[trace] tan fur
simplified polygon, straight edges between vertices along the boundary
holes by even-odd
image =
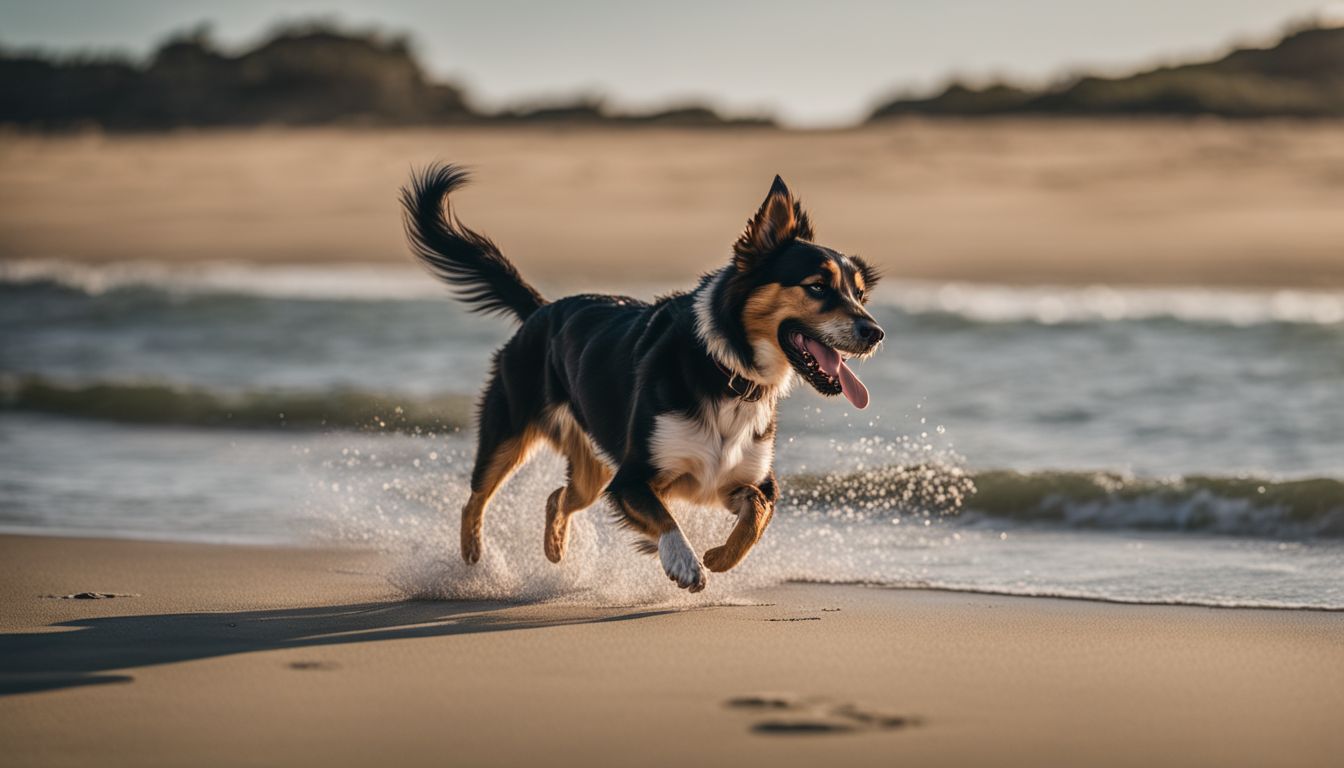
[[[862,298],[863,294],[866,292],[867,288],[866,282],[861,271],[856,271],[854,274],[855,285],[860,298]]]
[[[723,572],[729,570],[741,562],[762,536],[773,515],[774,508],[757,486],[746,486],[729,495],[723,502],[737,515],[737,522],[725,543],[706,552],[703,559],[704,563],[712,572]]]
[[[613,472],[595,453],[588,437],[566,411],[564,416],[553,415],[546,436],[551,445],[568,460],[568,483],[552,493],[547,502],[544,550],[548,559],[557,563],[562,559],[567,546],[568,523],[570,516],[591,506],[606,487]]]
[[[507,440],[500,444],[490,459],[480,487],[474,488],[462,511],[460,539],[462,558],[469,563],[479,562],[482,549],[484,510],[497,490],[515,469],[525,461],[541,435],[535,428],[528,428],[519,437]]]
[[[829,286],[838,291],[843,290],[840,272],[836,264],[828,258],[821,262],[821,270],[829,274]]]
[[[780,344],[778,334],[780,324],[789,319],[796,319],[813,328],[824,329],[830,326],[841,325],[848,328],[853,320],[843,305],[830,312],[818,313],[816,302],[807,295],[805,289],[799,286],[784,287],[777,284],[768,284],[756,290],[747,300],[742,316],[748,339],[756,353],[756,368],[768,379],[767,383],[775,383],[787,376],[791,368]]]
[[[744,230],[734,245],[735,261],[740,269],[748,269],[752,259],[769,253],[782,243],[795,238],[811,239],[814,235],[809,216],[803,211],[801,206],[778,180],[780,187],[771,191],[756,214],[748,221]]]
[[[780,243],[791,237],[796,228],[791,201],[780,195],[772,195],[766,199],[757,215],[748,221],[735,246],[736,252],[755,254],[767,253]]]
[[[799,286],[785,287],[774,283],[765,285],[753,292],[745,304],[742,317],[747,338],[756,354],[755,367],[767,379],[764,383],[777,386],[789,375],[792,369],[779,343],[778,334],[780,325],[789,318],[804,319],[815,314],[815,303],[808,298],[804,289]]]

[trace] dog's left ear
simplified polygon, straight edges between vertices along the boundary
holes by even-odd
[[[814,235],[810,220],[798,201],[794,199],[781,177],[777,175],[768,194],[755,216],[748,221],[745,229],[734,245],[734,264],[739,271],[748,271],[762,259],[793,239],[812,239]]]

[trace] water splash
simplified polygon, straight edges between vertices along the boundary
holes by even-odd
[[[789,476],[773,525],[746,561],[728,574],[711,574],[708,592],[696,596],[680,591],[666,579],[656,559],[635,551],[635,536],[617,525],[605,500],[571,519],[569,551],[559,566],[546,560],[541,546],[546,496],[563,483],[563,461],[543,449],[499,491],[486,513],[484,557],[469,567],[458,557],[460,508],[467,497],[472,450],[463,440],[428,436],[348,445],[324,462],[323,479],[310,505],[330,537],[342,542],[374,547],[388,553],[388,581],[409,598],[576,602],[585,604],[686,606],[740,601],[748,591],[792,580],[859,581],[918,576],[905,553],[931,544],[927,527],[940,516],[955,513],[973,486],[963,469],[946,461],[955,455],[938,453],[909,438],[866,438],[836,447],[835,471],[822,475]],[[735,520],[727,511],[676,504],[672,511],[696,548],[701,552],[725,540]]]

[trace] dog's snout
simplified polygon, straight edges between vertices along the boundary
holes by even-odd
[[[861,318],[856,321],[855,330],[857,335],[863,342],[869,346],[873,346],[880,342],[884,337],[884,332],[880,326],[873,320],[866,318]]]

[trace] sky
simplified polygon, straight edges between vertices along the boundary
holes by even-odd
[[[978,82],[999,77],[1039,85],[1083,70],[1120,74],[1150,65],[1216,55],[1235,43],[1270,44],[1289,21],[1324,13],[1337,22],[1344,20],[1344,3],[1303,0],[927,0],[733,1],[558,0],[551,2],[424,0],[229,0],[0,0],[0,44],[10,48],[119,51],[143,57],[168,34],[208,20],[218,41],[227,47],[251,44],[279,21],[321,17],[356,26],[372,25],[410,34],[422,62],[433,76],[464,84],[474,103],[484,108],[584,94],[603,95],[619,107],[636,109],[683,101],[705,101],[733,115],[766,111],[795,126],[822,127],[858,121],[884,97],[900,92],[928,93],[956,76]]]

